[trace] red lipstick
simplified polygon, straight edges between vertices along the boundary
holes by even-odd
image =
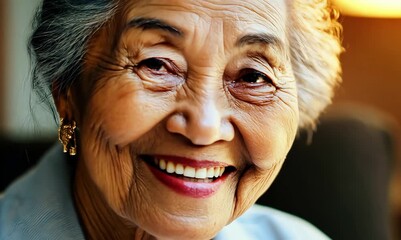
[[[202,179],[184,177],[183,175],[178,175],[174,173],[168,173],[153,164],[149,163],[149,160],[147,164],[152,173],[158,180],[171,189],[177,193],[187,196],[195,198],[206,198],[212,195],[217,192],[219,188],[224,182],[229,174],[230,173],[226,173],[221,176],[217,178],[202,180]],[[165,156],[158,156],[157,159],[162,159],[171,162],[175,164],[180,164],[191,167],[196,169],[205,168],[221,167],[225,167],[228,165],[223,163],[205,160],[200,161],[186,158],[179,157]]]

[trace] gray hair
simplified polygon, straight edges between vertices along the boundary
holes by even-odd
[[[289,22],[288,34],[289,38],[291,62],[298,88],[298,101],[300,116],[299,128],[303,128],[314,129],[317,118],[321,113],[331,102],[334,92],[335,87],[341,82],[341,67],[339,57],[343,50],[341,43],[342,28],[338,21],[339,13],[330,7],[327,0],[292,0],[292,5]]]
[[[83,59],[86,53],[88,44],[94,34],[114,16],[117,8],[117,1],[107,0],[44,0],[36,15],[33,26],[34,30],[30,41],[29,51],[33,61],[33,88],[42,101],[46,102],[55,113],[52,102],[51,91],[57,91],[63,93],[72,85],[74,81],[79,80],[82,71]],[[333,13],[326,0],[291,0],[288,34],[292,67],[297,82],[300,116],[299,128],[314,128],[316,120],[320,114],[331,101],[335,87],[341,80],[340,75],[341,71],[339,56],[342,51],[340,40],[341,27],[337,20],[339,15]]]
[[[28,49],[31,57],[32,65],[32,87],[42,102],[44,102],[50,107],[52,112],[56,113],[52,100],[52,91],[57,91],[64,94],[74,81],[78,80],[82,71],[83,59],[86,53],[88,42],[97,31],[114,16],[116,7],[112,0],[43,0],[42,4],[37,11],[33,21],[33,32],[29,42]]]

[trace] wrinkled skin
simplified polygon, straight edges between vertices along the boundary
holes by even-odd
[[[122,9],[111,24],[103,28],[91,41],[85,63],[83,77],[64,95],[56,97],[56,103],[61,117],[76,120],[80,133],[78,164],[75,182],[75,194],[77,206],[87,235],[95,239],[133,239],[137,238],[178,239],[211,239],[226,225],[245,212],[270,185],[277,174],[294,139],[298,124],[298,107],[296,86],[288,55],[286,12],[288,7],[284,0],[181,1],[162,0],[132,1],[120,1]],[[158,154],[180,156],[198,160],[205,159],[221,162],[235,168],[215,194],[204,198],[196,198],[176,193],[156,179],[141,158],[142,154],[154,155]],[[155,18],[173,27],[178,32],[157,28],[127,27],[127,23],[136,18]],[[275,40],[267,43],[260,40],[237,42],[242,37],[249,34],[270,34]]]

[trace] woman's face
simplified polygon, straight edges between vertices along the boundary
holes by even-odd
[[[121,1],[122,10],[111,24],[103,29],[92,39],[86,59],[83,78],[72,90],[72,112],[80,130],[80,148],[79,160],[89,178],[114,213],[124,219],[128,225],[137,226],[156,237],[187,238],[211,238],[222,228],[248,209],[269,186],[278,172],[295,136],[298,123],[297,91],[288,55],[286,4],[284,0],[177,1],[165,0],[147,0],[143,1]]]

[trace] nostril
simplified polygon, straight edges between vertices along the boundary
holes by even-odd
[[[227,118],[222,118],[221,113],[217,109],[205,108],[197,108],[193,107],[191,108],[187,108],[188,111],[182,111],[174,113],[167,119],[166,124],[167,131],[173,133],[182,135],[195,145],[209,145],[219,141],[231,141],[234,137],[234,128]]]
[[[170,116],[166,123],[166,127],[169,132],[183,135],[190,140],[193,144],[198,145],[207,145],[212,143],[218,139],[219,135],[220,122],[215,121],[215,119],[208,118],[201,114],[197,113],[190,114],[192,116],[186,116],[181,113],[176,113]]]

